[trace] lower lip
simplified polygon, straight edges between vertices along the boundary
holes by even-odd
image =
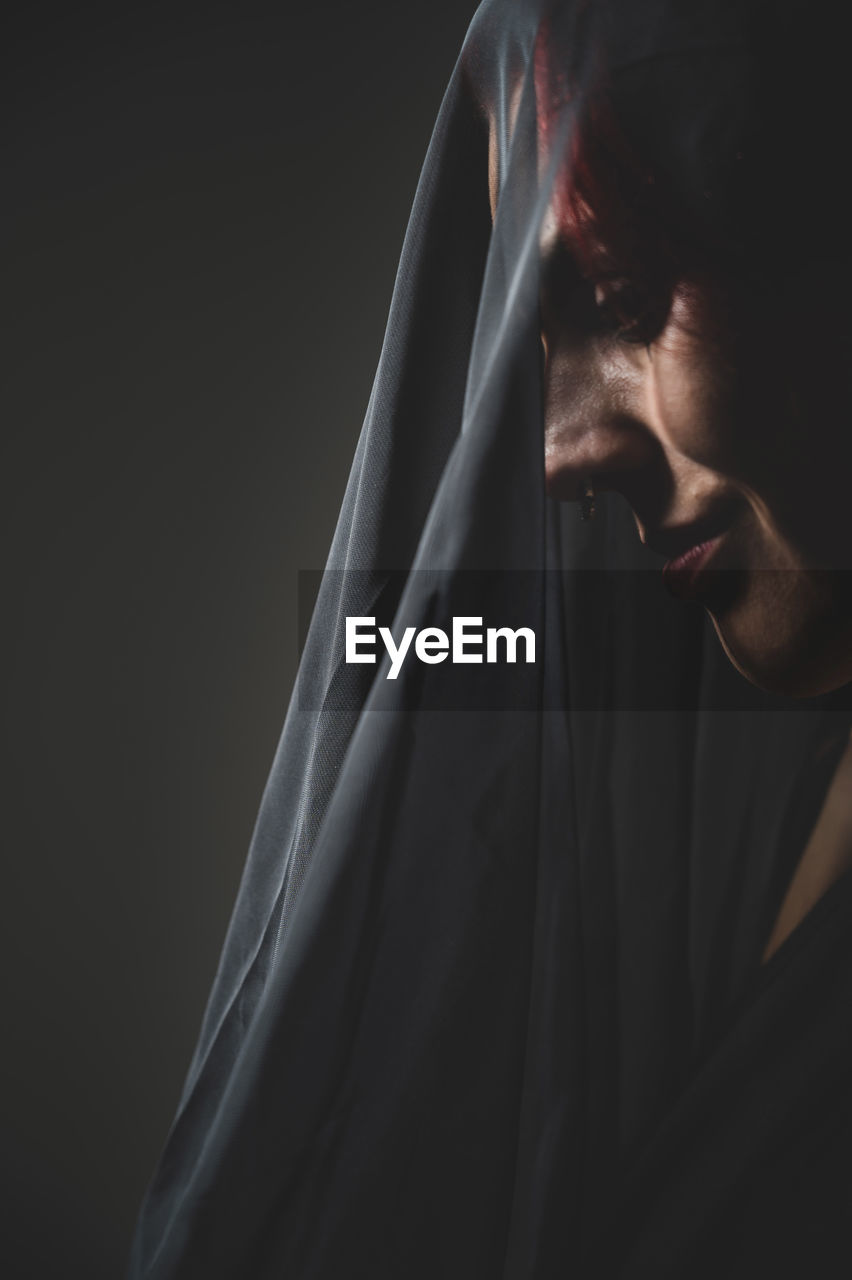
[[[721,541],[721,535],[696,545],[678,557],[667,562],[663,567],[663,580],[670,594],[679,599],[692,599],[698,596],[702,578],[715,551]]]

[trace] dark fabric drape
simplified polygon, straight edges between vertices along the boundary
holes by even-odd
[[[544,496],[538,303],[540,227],[589,89],[602,81],[671,186],[696,232],[746,264],[758,259],[743,227],[767,228],[771,148],[742,171],[730,151],[764,136],[775,101],[780,15],[756,4],[486,0],[475,18],[436,125],[409,225],[378,371],[280,746],[270,774],[227,940],[175,1123],[139,1219],[130,1273],[134,1280],[437,1280],[764,1274],[840,1237],[852,1189],[841,1158],[852,1132],[849,1096],[852,891],[842,880],[763,969],[759,957],[850,723],[843,697],[791,705],[750,688],[729,666],[703,616],[665,597],[652,555],[636,544],[628,512],[612,498],[588,526]],[[420,628],[490,608],[536,630],[537,662],[477,669],[407,663],[394,683],[384,667],[344,662],[344,619],[352,614]],[[564,73],[542,152],[541,31]],[[802,201],[770,223],[773,245]],[[488,174],[498,197],[492,226]]]

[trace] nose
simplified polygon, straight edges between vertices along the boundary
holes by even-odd
[[[648,399],[648,355],[644,349],[602,340],[545,340],[544,388],[545,448],[545,476],[547,492],[558,500],[581,501],[585,485],[592,483],[596,491],[613,490],[621,493],[637,513],[659,499],[665,471],[660,442],[654,433]]]

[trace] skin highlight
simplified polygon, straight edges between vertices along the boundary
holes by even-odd
[[[676,284],[658,333],[639,343],[600,315],[607,302],[606,287],[577,277],[569,288],[543,289],[542,303],[545,397],[545,462],[548,491],[557,498],[575,500],[584,477],[599,491],[618,491],[631,507],[641,540],[663,554],[706,535],[715,540],[697,592],[731,661],[753,684],[796,697],[823,693],[852,681],[852,613],[847,566],[852,537],[852,519],[842,493],[850,464],[850,431],[838,426],[837,404],[850,403],[829,339],[817,349],[806,334],[798,344],[767,308],[762,315],[752,300],[739,301],[727,287],[699,276]]]
[[[852,462],[851,325],[842,273],[785,261],[768,286],[740,269],[713,264],[677,236],[684,227],[653,172],[625,142],[624,133],[605,100],[594,100],[587,111],[588,131],[573,134],[570,162],[556,181],[540,233],[545,475],[548,493],[559,500],[580,501],[587,485],[619,494],[630,506],[641,542],[665,557],[670,585],[686,578],[691,594],[706,608],[727,657],[747,680],[768,691],[798,698],[827,693],[852,682],[852,514],[847,491]],[[852,865],[852,740],[837,769],[766,944],[762,960],[769,960],[836,879]],[[536,58],[540,174],[547,173],[554,114],[564,90],[543,29]],[[489,120],[489,194],[493,222],[500,192],[494,117]]]
[[[837,429],[837,404],[849,405],[845,371],[830,338],[816,344],[803,331],[796,340],[772,316],[701,276],[676,283],[657,331],[638,343],[607,311],[607,287],[576,276],[547,281],[547,245],[541,309],[545,404],[545,469],[548,492],[559,499],[577,500],[585,480],[620,494],[631,507],[641,541],[665,554],[696,542],[704,562],[696,591],[730,660],[745,677],[763,688],[797,697],[837,689],[852,678],[852,612],[845,558],[852,541],[852,516],[842,494],[850,462],[849,430]],[[762,956],[767,962],[837,878],[852,865],[852,745],[841,759],[817,822],[793,876]]]

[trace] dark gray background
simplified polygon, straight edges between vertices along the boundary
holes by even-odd
[[[323,5],[250,4],[21,8],[2,44],[5,283],[4,718],[5,832],[3,1056],[4,1274],[19,1277],[120,1277],[136,1208],[166,1133],[199,1023],[296,667],[297,571],[323,564],[375,367],[406,219],[431,126],[474,5],[473,1],[337,0]]]

